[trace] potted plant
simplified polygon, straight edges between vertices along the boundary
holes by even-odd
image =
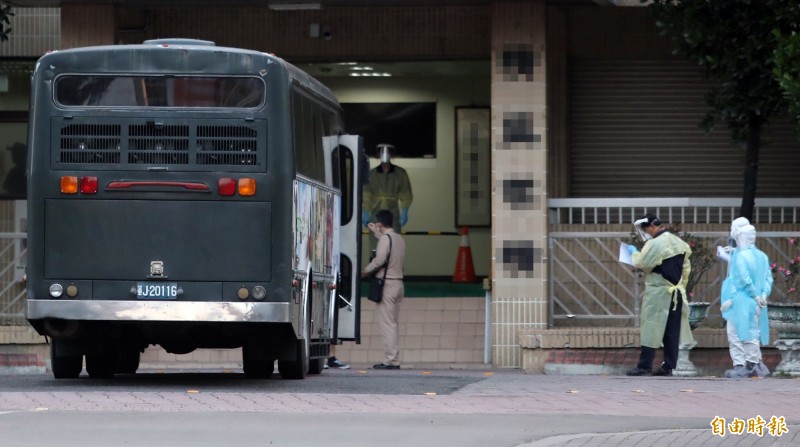
[[[793,238],[787,238],[789,253],[788,259],[774,262],[771,266],[774,279],[774,287],[768,301],[768,315],[770,326],[778,331],[778,339],[800,339],[800,247],[797,240]]]

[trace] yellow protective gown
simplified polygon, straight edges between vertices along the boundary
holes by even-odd
[[[379,210],[385,209],[393,213],[393,229],[398,235],[401,231],[400,219],[401,215],[400,208],[410,208],[413,198],[410,181],[407,172],[402,168],[392,164],[386,173],[380,165],[370,171],[368,183],[364,185],[362,199],[363,210],[369,211],[372,219]]]
[[[683,240],[669,232],[663,232],[645,244],[641,252],[634,253],[632,257],[635,266],[645,272],[645,290],[640,311],[640,331],[641,345],[656,349],[662,347],[662,341],[664,336],[669,310],[677,305],[677,301],[681,296],[683,301],[681,318],[680,341],[681,345],[694,343],[689,324],[689,309],[685,287],[688,283],[691,266],[690,259],[691,249]],[[652,271],[664,261],[681,253],[685,254],[679,284],[672,284],[659,273]]]

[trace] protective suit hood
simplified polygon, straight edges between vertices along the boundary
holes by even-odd
[[[737,248],[744,249],[750,248],[755,245],[756,237],[756,230],[754,226],[750,225],[745,225],[738,229],[736,237]]]
[[[744,217],[738,217],[732,221],[729,239],[729,245],[735,246],[737,245],[736,240],[738,234],[741,228],[750,225],[750,223],[748,219]]]

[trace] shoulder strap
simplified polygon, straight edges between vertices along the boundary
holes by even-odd
[[[391,235],[386,234],[390,241],[389,252],[388,252],[386,260],[383,266],[384,270],[383,280],[384,279],[385,280],[387,274],[389,261],[390,260],[392,244],[392,240],[390,236]]]

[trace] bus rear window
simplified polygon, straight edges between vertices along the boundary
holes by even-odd
[[[265,95],[265,85],[262,79],[251,77],[138,76],[77,75],[65,75],[57,78],[55,86],[55,98],[58,103],[65,106],[118,107],[210,108],[257,108],[263,103]]]

